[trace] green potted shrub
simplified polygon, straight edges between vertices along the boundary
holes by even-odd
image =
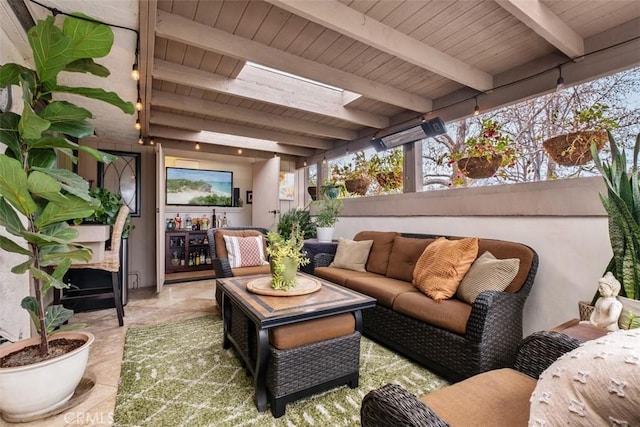
[[[346,188],[343,181],[339,179],[335,177],[328,178],[320,188],[320,192],[323,197],[333,199],[344,196],[346,193]]]
[[[316,237],[316,228],[314,223],[312,220],[311,215],[308,209],[294,208],[280,215],[277,227],[278,233],[283,236],[288,236],[291,234],[294,224],[297,224],[299,229],[303,235],[303,239],[310,239]]]
[[[619,298],[623,304],[623,314],[621,318],[621,325],[634,323],[634,318],[640,316],[640,176],[638,169],[638,156],[640,152],[640,133],[636,138],[631,171],[627,174],[627,164],[624,148],[619,148],[610,132],[607,132],[611,150],[611,157],[610,161],[601,162],[598,156],[598,149],[596,143],[592,143],[591,152],[596,168],[600,171],[607,187],[607,194],[600,194],[602,203],[608,215],[610,241],[613,253],[613,257],[605,270],[612,272],[621,285]],[[592,301],[593,306],[598,296],[597,292]]]
[[[272,276],[271,288],[278,290],[288,290],[296,285],[296,274],[300,266],[307,265],[310,261],[302,251],[304,240],[303,232],[295,222],[287,239],[281,234],[274,232],[268,232],[267,237],[268,244],[267,247]]]
[[[363,196],[367,193],[371,180],[369,173],[370,166],[363,151],[355,153],[354,161],[346,166],[344,173],[344,181],[346,189],[349,193]]]
[[[54,17],[47,17],[28,31],[28,39],[33,51],[35,70],[11,63],[0,66],[0,87],[21,86],[24,104],[22,114],[7,112],[0,114],[0,141],[8,147],[0,157],[0,223],[13,238],[0,236],[0,248],[24,256],[24,261],[12,267],[13,274],[30,274],[31,295],[24,298],[21,305],[29,312],[39,336],[2,347],[0,351],[0,409],[5,420],[18,421],[35,417],[63,404],[69,399],[84,373],[93,336],[87,332],[69,332],[59,337],[50,337],[54,330],[68,320],[73,312],[60,306],[46,306],[45,297],[52,288],[64,289],[69,286],[61,281],[72,261],[89,261],[92,252],[72,240],[78,235],[66,222],[87,217],[94,213],[100,202],[90,196],[88,183],[75,173],[56,167],[56,153],[69,156],[75,161],[74,150],[87,152],[99,161],[110,162],[115,157],[70,141],[66,136],[81,138],[93,135],[93,126],[86,120],[93,117],[89,111],[66,101],[55,100],[53,95],[60,92],[69,93],[105,101],[130,114],[134,111],[132,103],[124,101],[115,93],[96,88],[70,87],[58,83],[59,72],[86,72],[105,77],[110,73],[92,59],[108,55],[113,43],[113,33],[108,26],[70,17],[65,18],[60,29],[54,24]],[[26,357],[28,347],[34,350],[33,358]],[[60,350],[61,355],[53,354],[52,347]],[[18,360],[23,366],[13,366],[14,359]]]
[[[316,209],[316,215],[315,219],[317,238],[319,242],[331,242],[333,236],[334,228],[343,207],[343,202],[339,199],[323,199],[313,203]]]

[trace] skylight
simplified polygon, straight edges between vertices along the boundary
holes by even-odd
[[[246,64],[247,65],[260,69],[293,78],[309,83],[317,85],[333,90],[343,92],[344,89],[313,80],[306,78],[293,74],[276,69],[255,63],[247,61]]]

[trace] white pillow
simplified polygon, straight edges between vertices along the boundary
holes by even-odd
[[[244,267],[264,265],[268,264],[265,257],[262,236],[251,236],[247,237],[231,236],[224,235],[223,237],[228,254],[228,258],[231,268],[235,268]]]
[[[596,340],[588,341],[578,348],[564,355],[543,372],[531,397],[529,426],[640,426],[640,330],[618,330]]]
[[[364,272],[366,271],[365,267],[374,240],[353,241],[348,239],[340,238],[338,244],[333,262],[328,266],[358,271]]]
[[[462,300],[472,305],[481,292],[490,290],[499,291],[504,291],[514,279],[518,272],[520,261],[518,258],[503,259],[497,259],[491,252],[486,251],[474,261],[470,268],[462,280],[457,290],[457,297]]]

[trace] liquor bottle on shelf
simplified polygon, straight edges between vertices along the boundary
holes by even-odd
[[[194,261],[195,266],[199,266],[200,264],[200,257],[198,253],[196,252],[194,252],[195,263]]]
[[[227,219],[226,213],[225,211],[223,215],[221,227],[227,227],[228,222]]]
[[[188,266],[192,266],[194,265],[194,261],[193,252],[191,252],[190,251],[189,256]]]
[[[192,226],[190,214],[189,216],[188,213],[185,219],[185,228],[189,230],[190,230]]]
[[[180,254],[180,266],[185,266],[185,259],[184,252]]]
[[[204,265],[206,261],[206,259],[204,249],[201,249],[199,257],[200,259],[200,265]]]
[[[179,214],[179,212],[174,219],[175,224],[175,228],[178,229],[178,230],[182,228],[182,220]]]
[[[205,263],[208,264],[212,264],[212,260],[211,258],[209,249],[207,249],[206,252]]]

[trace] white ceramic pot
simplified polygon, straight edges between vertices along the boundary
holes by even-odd
[[[334,229],[334,227],[317,227],[317,238],[319,242],[331,242],[333,237]]]
[[[0,368],[0,410],[5,421],[16,422],[25,421],[54,410],[63,405],[70,399],[83,376],[88,362],[89,349],[95,338],[93,334],[83,331],[74,331],[55,334],[54,339],[63,338],[84,340],[86,344],[66,354],[49,360],[26,366],[7,368]],[[40,338],[39,336],[0,347],[0,357],[16,351],[31,345],[39,344]]]

